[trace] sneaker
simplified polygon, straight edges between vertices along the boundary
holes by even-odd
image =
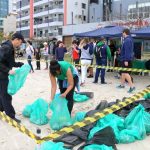
[[[83,87],[85,84],[86,83],[82,83],[79,85]]]
[[[131,92],[135,91],[135,87],[130,87],[130,90],[129,88],[128,93],[133,93]]]
[[[119,89],[125,88],[125,86],[124,85],[120,85],[116,87]]]
[[[22,123],[20,122],[22,121],[16,118],[11,118],[18,123]]]
[[[87,78],[93,78],[93,75],[88,75]]]
[[[99,83],[97,81],[93,81],[93,83]]]
[[[107,84],[107,82],[101,82],[101,84]]]

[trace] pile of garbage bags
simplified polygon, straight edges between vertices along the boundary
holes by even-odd
[[[38,125],[44,125],[48,123],[48,119],[47,115],[48,111],[48,103],[44,100],[40,98],[38,99],[32,104],[31,105],[27,105],[24,109],[22,115],[23,113],[23,116],[30,118],[30,122]]]

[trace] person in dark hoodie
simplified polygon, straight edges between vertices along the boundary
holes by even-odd
[[[65,46],[62,41],[58,41],[58,45],[57,43],[58,46],[55,51],[55,56],[57,61],[64,61],[64,56],[67,51],[67,50]]]
[[[130,35],[130,30],[128,29],[124,29],[123,32],[124,41],[122,45],[120,57],[121,63],[121,67],[126,68],[132,68],[133,52],[133,40],[131,36]],[[121,71],[121,85],[120,85],[116,88],[125,88],[124,83],[125,85],[125,81],[127,81],[130,87],[130,90],[129,88],[128,93],[132,93],[135,89],[134,85],[133,84],[132,77],[131,79],[130,72],[128,71]]]
[[[15,62],[15,48],[20,47],[22,43],[25,43],[24,37],[19,33],[16,33],[12,35],[12,40],[5,41],[5,42],[1,44],[0,51],[0,110],[1,112],[5,111],[6,115],[7,115],[14,120],[19,123],[22,122],[19,119],[15,118],[15,111],[13,106],[12,105],[12,96],[8,94],[7,90],[8,84],[9,83],[8,76],[11,75],[15,74],[15,71],[11,69],[14,67],[20,67],[24,64],[21,62]]]

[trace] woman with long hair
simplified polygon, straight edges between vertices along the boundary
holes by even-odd
[[[93,47],[90,43],[89,45],[89,40],[86,38],[85,38],[81,40],[79,47],[81,50],[81,58],[80,56],[81,62],[81,85],[82,87],[85,83],[85,81],[87,74],[87,69],[89,65],[90,67],[91,63],[91,62],[93,58]]]
[[[58,79],[59,89],[60,89],[61,97],[66,98],[68,101],[68,109],[71,115],[71,112],[73,108],[74,101],[73,98],[75,87],[77,85],[78,81],[78,77],[74,67],[69,63],[65,61],[61,61],[53,60],[50,63],[50,68],[49,66],[50,72],[51,89],[51,100],[53,100],[56,92],[57,86],[56,78]]]

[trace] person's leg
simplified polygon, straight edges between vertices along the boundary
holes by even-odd
[[[0,111],[3,112],[4,110],[2,103],[3,96],[2,93],[3,86],[1,80],[0,81]]]
[[[6,80],[1,80],[1,83],[0,84],[2,85],[1,88],[1,92],[2,100],[1,98],[2,102],[2,105],[6,114],[7,115],[13,119],[15,118],[15,111],[13,106],[12,105],[12,96],[7,93],[8,82],[10,81]]]
[[[34,72],[33,67],[31,62],[32,62],[31,56],[28,56],[28,64],[30,65],[32,72]]]
[[[104,84],[105,82],[105,70],[107,69],[101,69],[101,83]],[[106,59],[102,59],[101,62],[101,63],[102,66],[106,66],[107,64],[107,60]]]
[[[48,69],[48,56],[46,55],[44,56],[46,67],[45,69]]]
[[[96,68],[95,79],[94,78],[94,83],[97,83],[98,82],[99,74],[100,76],[100,71],[101,69],[100,68]],[[100,60],[98,58],[96,61],[96,65],[100,66],[98,65],[100,65]]]
[[[85,61],[87,60],[81,60],[81,84],[85,82],[86,74],[87,69],[86,62]]]
[[[78,82],[78,76],[75,76],[74,79],[74,86],[72,90],[67,94],[66,98],[68,101],[68,109],[71,116],[72,108],[73,110],[74,99],[73,98],[75,87]]]

